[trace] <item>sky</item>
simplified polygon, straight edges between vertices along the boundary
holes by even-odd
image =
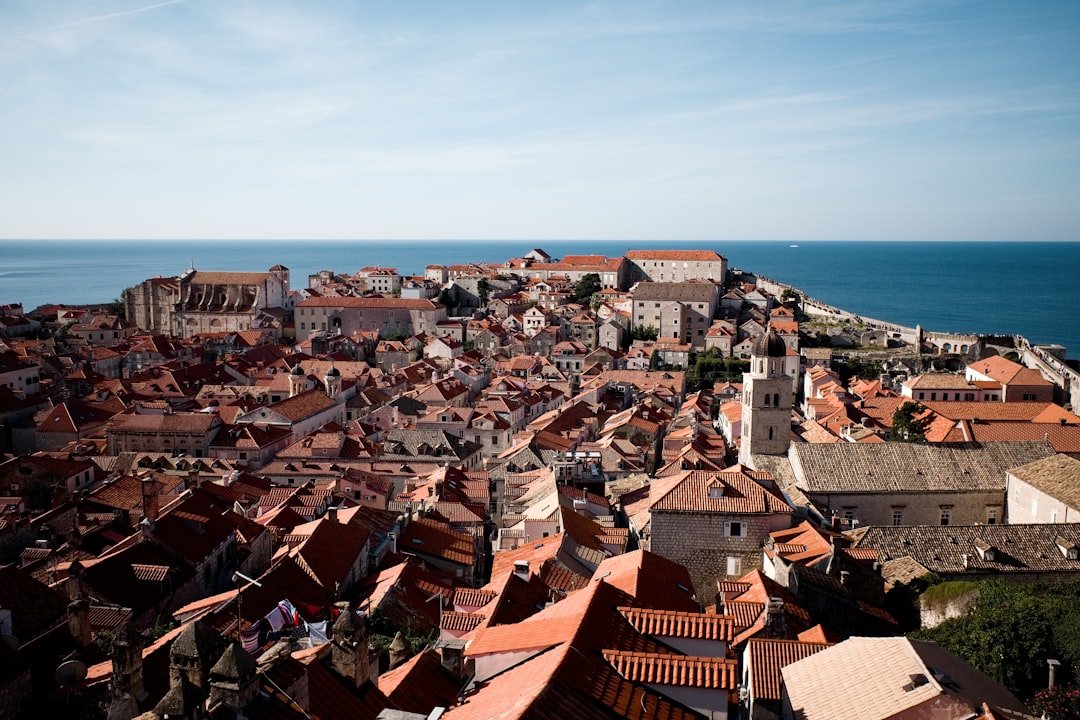
[[[321,239],[1080,240],[1080,3],[929,0],[773,2],[667,1],[528,2],[197,0],[0,0],[0,238],[201,239],[317,238]]]

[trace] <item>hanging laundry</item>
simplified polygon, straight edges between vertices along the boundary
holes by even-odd
[[[327,621],[322,621],[315,623],[308,623],[310,642],[310,646],[315,647],[324,644],[328,642],[327,629]]]
[[[254,655],[261,648],[260,638],[260,634],[268,629],[265,619],[261,619],[241,631],[241,641],[243,649],[250,654]]]

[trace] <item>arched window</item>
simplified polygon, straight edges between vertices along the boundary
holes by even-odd
[[[765,396],[765,405],[767,408],[770,404],[770,397],[768,393],[766,393]]]
[[[774,434],[774,428],[770,427],[768,429],[768,438],[770,441],[773,440]]]
[[[779,407],[779,395],[780,394],[776,393],[773,396],[773,404],[775,407]]]

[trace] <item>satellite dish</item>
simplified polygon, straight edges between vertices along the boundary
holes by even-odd
[[[77,687],[84,681],[87,675],[87,668],[85,664],[78,660],[70,660],[60,664],[55,672],[55,679],[62,687]]]

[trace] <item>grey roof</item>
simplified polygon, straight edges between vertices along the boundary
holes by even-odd
[[[1061,546],[1080,545],[1080,523],[1064,524],[983,525],[965,526],[869,526],[844,533],[853,540],[853,547],[877,549],[879,562],[886,563],[901,558],[909,558],[935,573],[1003,574],[1041,572],[1065,572],[1080,573],[1080,559],[1069,559]],[[993,560],[983,559],[976,546],[977,541],[994,549]],[[964,555],[968,555],[968,568],[964,566]]]
[[[204,663],[216,657],[222,642],[221,636],[214,632],[207,623],[200,619],[192,620],[176,637],[170,647],[170,657],[200,658]]]
[[[775,331],[771,329],[759,337],[755,343],[752,352],[752,356],[763,357],[785,357],[787,353],[787,348],[785,343]]]
[[[718,287],[712,283],[702,282],[660,283],[654,282],[640,282],[633,291],[633,301],[646,301],[655,300],[662,301],[711,302],[718,294]]]
[[[1007,470],[1054,455],[1053,447],[1046,441],[1026,442],[962,443],[946,445],[928,445],[892,442],[871,444],[849,443],[792,445],[790,457],[798,486],[808,493],[930,492],[1004,490]]]
[[[1039,490],[1073,508],[1080,509],[1080,461],[1064,454],[1060,454],[1011,469],[1010,474]]]
[[[210,671],[211,676],[237,681],[249,678],[255,673],[257,666],[255,660],[237,643],[231,643],[226,648],[223,654]]]
[[[426,458],[435,462],[460,461],[470,456],[481,447],[473,442],[457,438],[444,431],[438,430],[404,429],[392,429],[382,444],[382,449],[378,459],[382,461],[402,460],[411,461],[421,461]]]

